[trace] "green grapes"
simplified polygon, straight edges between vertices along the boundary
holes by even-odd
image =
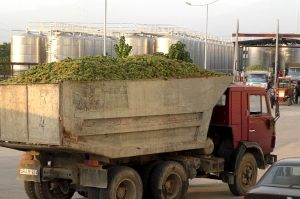
[[[2,83],[54,83],[58,81],[92,81],[115,80],[151,79],[156,78],[160,79],[177,78],[208,76],[213,76],[228,75],[225,74],[203,69],[194,64],[178,60],[169,59],[164,57],[145,54],[142,55],[135,55],[124,58],[116,58],[109,56],[105,56],[101,55],[97,56],[89,56],[77,58],[75,59],[67,58],[59,62],[47,63],[36,65],[29,70],[15,77],[10,78],[1,82]]]

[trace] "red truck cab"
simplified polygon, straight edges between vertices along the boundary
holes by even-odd
[[[256,168],[264,169],[270,164],[277,160],[277,156],[271,154],[275,147],[276,138],[275,127],[275,123],[279,116],[278,103],[276,103],[276,117],[272,116],[272,111],[268,94],[264,88],[243,85],[231,84],[224,93],[219,100],[213,111],[209,129],[209,137],[213,140],[214,146],[214,156],[224,158],[224,172],[222,178],[222,182],[227,182],[232,193],[236,195],[243,195],[250,187],[255,185],[256,181],[257,172]]]

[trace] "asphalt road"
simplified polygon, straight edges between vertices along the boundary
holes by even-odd
[[[300,105],[294,105],[289,107],[283,104],[280,107],[281,118],[277,122],[276,130],[277,134],[277,142],[274,154],[277,154],[279,159],[286,157],[293,157],[300,156],[300,136],[298,135],[300,122]],[[23,152],[10,149],[0,147],[0,199],[27,199],[23,186],[23,181],[16,181],[18,162]],[[237,197],[232,195],[229,190],[227,184],[215,180],[201,179],[194,179],[190,181],[190,185],[186,199],[229,199],[229,198],[240,199],[244,197]],[[72,199],[85,199],[77,194],[75,194]],[[259,176],[261,176],[264,171],[259,170]]]

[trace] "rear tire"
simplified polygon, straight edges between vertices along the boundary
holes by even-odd
[[[143,191],[142,181],[139,175],[134,169],[128,167],[120,166],[116,166],[118,167],[113,167],[109,169],[108,170],[108,188],[106,189],[101,189],[99,196],[100,199],[108,199],[106,198],[113,199],[142,199]]]
[[[149,190],[150,178],[150,177],[153,172],[155,166],[161,162],[162,161],[153,161],[146,163],[147,164],[141,166],[139,173],[141,177],[143,185],[143,199],[153,199],[150,196],[151,191]]]
[[[256,161],[254,157],[251,153],[245,153],[239,162],[238,162],[236,170],[236,174],[234,177],[234,184],[228,184],[230,189],[231,193],[237,196],[240,196],[245,195],[248,190],[256,184],[257,178],[257,165]]]
[[[88,197],[88,192],[86,191],[77,191],[78,194],[86,198]]]
[[[150,179],[151,198],[160,199],[178,199],[185,198],[188,188],[188,179],[185,170],[182,165],[177,162],[171,161],[167,161],[159,164],[155,167]]]
[[[74,194],[75,190],[71,190],[68,186],[68,190],[67,188],[66,193],[62,192],[59,186],[59,183],[61,186],[65,186],[68,185],[69,187],[69,182],[68,182],[64,180],[54,180],[56,181],[52,181],[40,182],[42,183],[35,182],[35,192],[38,198],[39,199],[71,199]],[[65,188],[67,187],[62,187]]]
[[[99,199],[99,191],[100,189],[99,188],[89,187],[88,190],[88,199]]]
[[[34,186],[34,182],[28,181],[24,181],[24,183],[25,191],[29,199],[38,199],[37,195],[36,195]]]

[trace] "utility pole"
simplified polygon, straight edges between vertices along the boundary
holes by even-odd
[[[237,74],[238,58],[238,39],[239,25],[239,21],[237,18],[236,31],[236,35],[235,48],[234,59],[233,74],[233,82],[236,82],[237,80]]]

